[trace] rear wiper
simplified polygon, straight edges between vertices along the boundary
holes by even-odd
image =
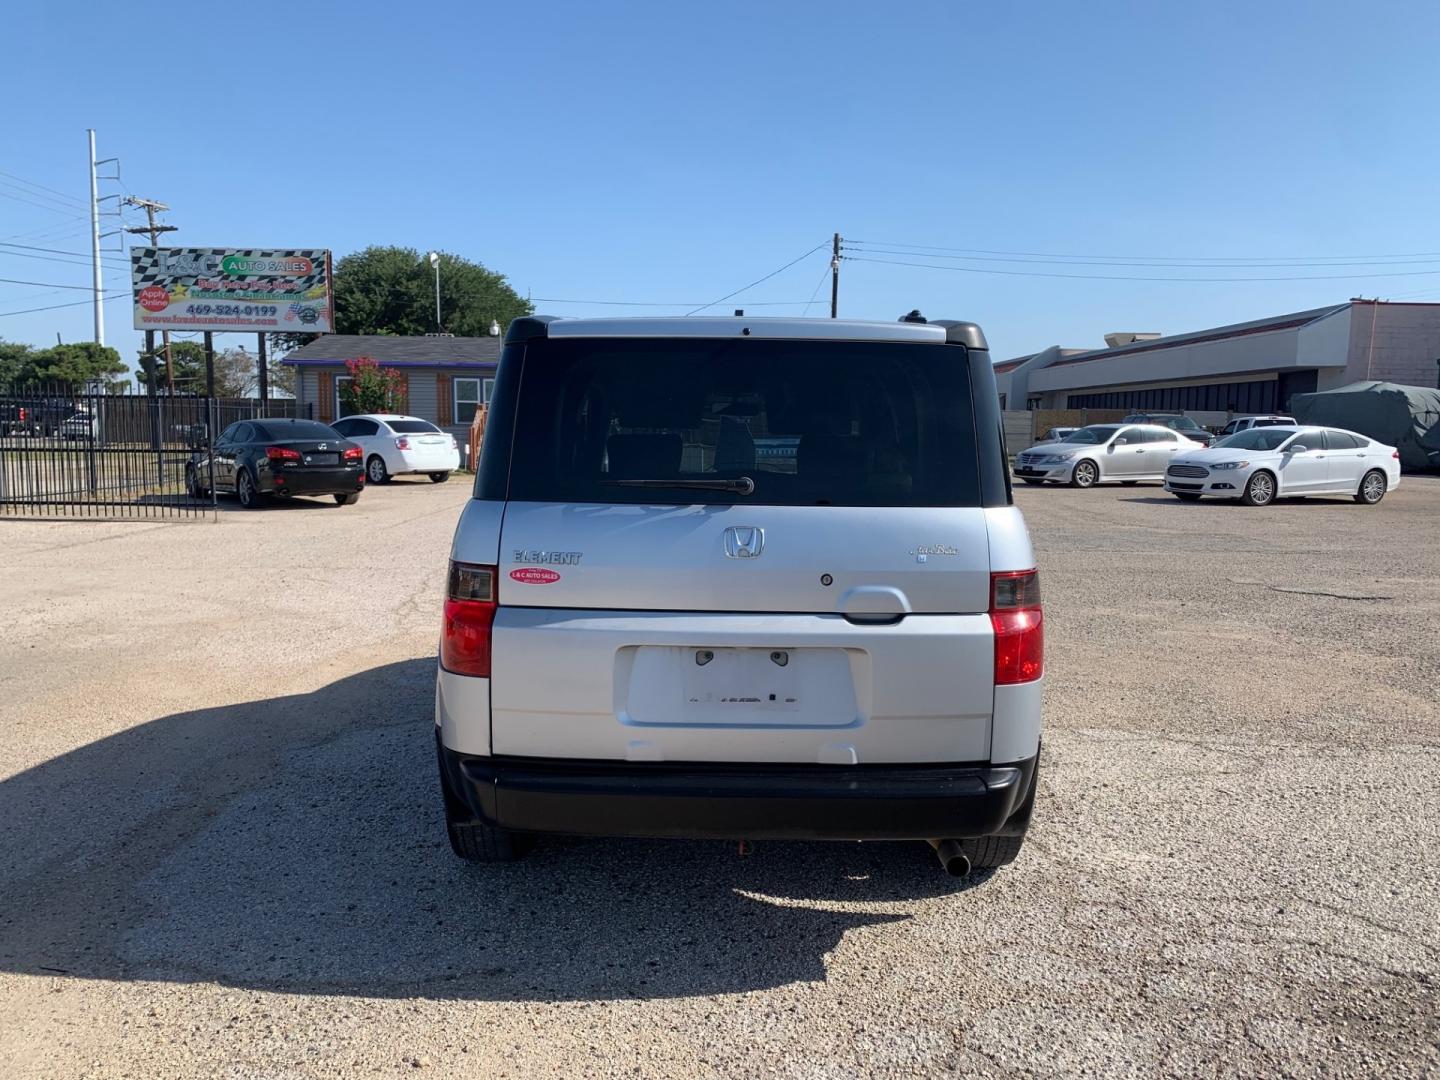
[[[737,479],[626,479],[603,482],[603,486],[618,486],[648,488],[672,488],[720,491],[742,495],[751,495],[755,489],[755,482],[750,477],[741,477]]]

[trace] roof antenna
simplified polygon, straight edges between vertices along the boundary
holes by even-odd
[[[918,309],[912,309],[909,313],[901,317],[900,322],[925,324],[929,321],[922,315]]]

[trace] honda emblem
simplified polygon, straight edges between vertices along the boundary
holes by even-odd
[[[725,528],[724,537],[724,546],[727,557],[737,559],[749,559],[758,557],[764,549],[764,529],[753,526],[733,526]]]

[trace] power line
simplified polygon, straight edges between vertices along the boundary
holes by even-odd
[[[38,239],[58,239],[78,235],[83,230],[75,222],[88,220],[85,215],[77,215],[58,223],[45,225],[37,228],[8,235],[5,240]]]
[[[60,289],[76,289],[84,291],[89,291],[91,286],[79,286],[31,281],[27,280],[0,278],[0,283],[26,285],[45,288]]]
[[[681,302],[647,302],[586,300],[532,297],[532,302],[543,303],[562,303],[579,305],[600,306],[665,307],[687,307],[695,305],[695,301]],[[787,301],[747,302],[747,306],[755,307],[764,306],[800,306],[807,302],[798,301]]]
[[[85,208],[85,201],[69,194],[23,178],[0,169],[0,176],[6,177],[11,180],[27,186],[57,196],[71,203],[77,208]]]
[[[69,265],[91,266],[91,262],[52,256],[15,251],[8,251],[0,250],[0,256],[19,257]],[[102,259],[102,263],[108,268],[120,271],[125,271],[129,269],[129,265],[108,259]]]
[[[56,213],[62,213],[74,208],[58,206],[51,202],[41,202],[0,188],[0,197],[8,198],[21,203]]]
[[[759,279],[709,303],[701,305],[686,313],[687,316],[724,302],[771,278],[786,270],[826,247],[829,241],[823,241],[798,257]]]
[[[1171,282],[1274,282],[1320,280],[1353,280],[1371,278],[1406,277],[1440,275],[1440,270],[1363,274],[1276,276],[1254,277],[1197,277],[1102,275],[1092,275],[970,267],[848,256],[849,261],[896,265],[974,274],[1094,280]]]
[[[63,308],[93,304],[91,298],[86,300],[6,312],[0,312],[0,317],[4,317]],[[102,301],[107,303],[123,297],[131,297],[131,292],[117,293],[104,297]]]
[[[0,241],[0,248],[8,248],[23,249],[27,251],[44,252],[57,255],[71,256],[86,260],[86,266],[90,257],[87,253],[78,253],[65,250],[27,244],[19,244]],[[112,258],[105,261],[128,265],[124,259],[118,258]],[[0,252],[0,254],[5,254],[10,252]]]
[[[831,264],[827,263],[809,299],[804,306],[804,314],[808,315],[810,307],[813,305],[820,290],[823,286],[828,276],[832,273],[832,269]]]
[[[944,251],[988,255],[1021,256],[1067,260],[1109,259],[1207,263],[1230,261],[1245,263],[1268,260],[1283,261],[1307,264],[1318,263],[1329,260],[1368,259],[1390,261],[1394,260],[1440,258],[1440,252],[1392,254],[1384,255],[1369,254],[1363,255],[1309,256],[1220,256],[1204,257],[1182,256],[1105,255],[1064,254],[951,247],[884,241],[854,240],[846,243],[882,247],[907,248],[931,251]]]
[[[1247,269],[1270,268],[1322,268],[1347,266],[1432,265],[1440,261],[1440,257],[1313,262],[1289,262],[1277,261],[1192,263],[1188,262],[1149,262],[1110,260],[1086,257],[1071,259],[1056,258],[1002,257],[975,255],[948,255],[898,249],[847,245],[847,250],[855,250],[870,254],[885,254],[957,262],[987,262],[1082,266],[1121,266],[1162,269],[1198,269],[1203,270],[1229,268]]]

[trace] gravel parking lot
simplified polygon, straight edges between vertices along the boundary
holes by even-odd
[[[944,876],[926,846],[762,844],[747,858],[725,843],[552,840],[515,865],[474,869],[454,862],[443,839],[433,770],[432,663],[446,550],[467,485],[403,481],[366,493],[354,508],[306,502],[199,524],[0,523],[0,606],[0,1073],[7,1077],[107,1077],[558,1076],[1156,1075],[1415,1076],[1440,1069],[1440,478],[1409,478],[1376,509],[1320,498],[1259,509],[1177,502],[1154,487],[1019,491],[1041,555],[1049,632],[1047,723],[1036,826],[1017,865],[959,883]]]

